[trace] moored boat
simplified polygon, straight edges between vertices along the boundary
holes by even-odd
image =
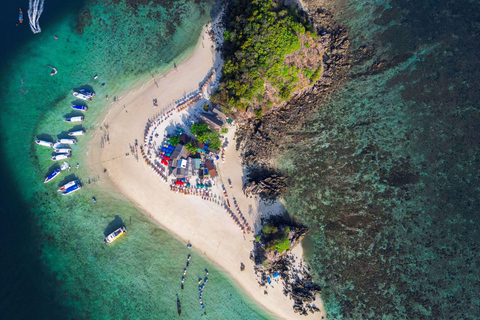
[[[56,191],[61,192],[62,192],[71,187],[77,184],[79,184],[79,181],[77,180],[73,180],[69,182],[62,186]]]
[[[111,243],[116,240],[127,232],[126,228],[123,226],[122,226],[107,236],[104,240],[105,244],[107,244]]]
[[[88,107],[86,106],[76,105],[72,105],[71,108],[77,110],[83,111],[87,111],[88,109]]]
[[[44,181],[44,183],[47,183],[51,181],[59,175],[61,171],[60,169],[57,169],[53,171]]]
[[[51,160],[54,161],[58,161],[67,159],[71,157],[71,154],[69,153],[61,153],[63,154],[58,154],[52,157]]]
[[[43,140],[35,140],[35,143],[41,146],[51,147],[51,149],[54,145],[54,143],[52,142],[47,141]]]
[[[76,131],[73,131],[68,133],[69,136],[78,136],[83,135],[85,134],[85,130],[80,130]]]
[[[64,119],[65,122],[80,122],[84,121],[84,117],[82,116],[74,116],[76,117],[72,117]]]
[[[61,139],[57,140],[58,145],[59,144],[63,144],[72,145],[77,143],[77,140],[75,139]]]
[[[58,149],[54,149],[55,154],[56,153],[63,154],[67,154],[71,152],[71,149],[67,148],[56,148]]]
[[[76,183],[74,185],[69,187],[62,192],[62,195],[67,195],[77,191],[81,189],[81,186],[77,180]]]
[[[88,91],[84,89],[80,89],[79,91],[75,91],[73,94],[74,97],[87,101],[91,101],[95,95],[95,93],[91,92]]]

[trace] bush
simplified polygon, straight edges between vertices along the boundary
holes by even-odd
[[[262,233],[267,236],[275,233],[278,232],[278,227],[272,225],[268,223],[264,225],[262,229]]]
[[[257,119],[261,119],[263,115],[263,109],[261,108],[257,109],[255,111],[255,118]]]
[[[190,142],[186,144],[185,147],[186,150],[193,154],[196,154],[197,150],[195,146],[192,142]]]
[[[258,242],[260,242],[261,238],[261,235],[259,235],[255,237],[255,241]]]
[[[180,137],[178,136],[174,136],[170,138],[169,141],[172,146],[174,146],[178,145],[180,141]]]
[[[208,110],[209,112],[209,106],[206,102],[203,106],[203,110],[207,112]]]
[[[220,132],[222,133],[220,134],[224,134],[228,133],[228,128],[224,127],[222,127]]]

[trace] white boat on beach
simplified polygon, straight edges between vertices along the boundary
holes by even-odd
[[[61,139],[57,140],[57,143],[60,144],[73,145],[77,143],[77,140],[75,139]]]
[[[81,90],[74,92],[73,95],[74,96],[77,98],[87,101],[91,101],[95,95],[95,93],[84,90],[86,89],[81,89]]]
[[[64,119],[65,122],[82,122],[84,121],[84,117],[82,116],[74,116],[76,117],[72,117]]]
[[[53,148],[54,144],[55,143],[43,140],[35,140],[35,143],[41,146],[43,146]]]
[[[55,154],[56,153],[63,154],[67,154],[71,152],[71,149],[67,148],[56,148],[58,149],[54,149]]]
[[[80,130],[76,131],[73,131],[68,133],[69,136],[78,136],[83,135],[85,134],[85,130]]]
[[[71,157],[71,153],[66,153],[68,154],[58,154],[52,157],[51,160],[54,161],[58,161],[67,159]]]
[[[70,187],[74,186],[75,184],[79,184],[79,181],[77,180],[73,180],[69,182],[62,186],[56,191],[61,192],[62,192],[69,188]]]

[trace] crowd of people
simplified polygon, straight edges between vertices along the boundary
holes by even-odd
[[[227,212],[243,233],[249,233],[252,231],[241,211],[235,198],[233,198],[234,204],[235,207],[238,215],[238,218],[237,216],[230,207],[231,207],[226,189],[223,185],[223,190],[226,201],[224,203],[224,207],[226,212]]]

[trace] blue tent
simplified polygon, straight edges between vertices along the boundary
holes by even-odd
[[[273,278],[275,278],[279,276],[279,274],[277,271],[273,276]]]

